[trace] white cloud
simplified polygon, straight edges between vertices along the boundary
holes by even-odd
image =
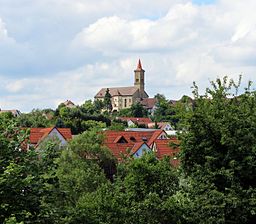
[[[27,0],[13,0],[11,4],[6,1],[1,2],[0,16],[0,73],[1,100],[0,107],[15,105],[25,111],[37,107],[55,107],[57,103],[69,99],[79,103],[93,96],[102,87],[133,85],[133,73],[137,60],[141,58],[146,71],[146,86],[148,93],[152,96],[158,92],[163,93],[169,98],[179,98],[181,95],[191,93],[190,87],[193,80],[204,86],[208,84],[209,79],[214,79],[218,76],[229,75],[235,78],[242,72],[245,79],[255,79],[256,59],[256,15],[254,11],[256,4],[255,0],[240,1],[226,0],[218,0],[215,4],[205,5],[195,5],[189,0],[160,0],[156,1],[140,0],[121,1],[117,0],[97,0],[93,1],[85,0],[44,0],[32,1],[28,4]],[[21,14],[27,15],[24,19],[20,20]],[[10,43],[10,35],[15,43]],[[6,26],[3,21],[8,25],[8,34]]]
[[[131,20],[121,19],[123,18],[115,16],[102,18],[85,28],[79,33],[75,37],[73,44],[76,48],[82,46],[92,48],[107,54],[111,54],[114,51],[122,51],[129,50],[127,51],[154,50],[163,50],[176,48],[186,44],[196,39],[198,34],[193,30],[193,21],[198,17],[198,9],[190,3],[178,4],[173,6],[166,15],[156,20],[145,19]]]
[[[0,17],[0,41],[6,39],[8,37],[7,30],[4,23]]]

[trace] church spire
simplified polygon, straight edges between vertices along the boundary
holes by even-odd
[[[137,69],[135,70],[142,70],[142,66],[140,58],[137,65]]]

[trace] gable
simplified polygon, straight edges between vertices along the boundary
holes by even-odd
[[[61,144],[64,145],[66,144],[67,140],[71,140],[72,138],[71,130],[68,128],[58,128],[52,127],[54,128],[31,128],[30,130],[30,134],[29,139],[31,144],[33,145],[37,145],[39,144],[46,139],[52,138],[56,138],[60,140]]]
[[[138,147],[134,152],[132,149],[133,153],[133,157],[135,158],[139,158],[146,152],[152,151],[151,150],[147,144],[143,143],[143,145],[142,143],[140,147]]]
[[[52,129],[52,130],[45,139],[49,139],[58,138],[56,139],[60,140],[61,144],[64,145],[67,143],[67,142],[63,135],[55,128]]]

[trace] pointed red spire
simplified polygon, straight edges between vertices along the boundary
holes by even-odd
[[[137,67],[137,70],[142,70],[142,67],[140,59],[139,59]]]

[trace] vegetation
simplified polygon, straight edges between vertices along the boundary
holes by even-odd
[[[153,153],[145,154],[141,159],[126,158],[123,163],[119,163],[102,144],[104,137],[98,130],[92,127],[96,125],[102,128],[104,124],[96,120],[92,121],[81,120],[81,130],[88,130],[77,136],[64,148],[60,148],[58,142],[51,140],[46,142],[37,150],[24,151],[24,141],[29,134],[26,130],[20,129],[21,121],[26,122],[25,118],[17,120],[9,114],[0,114],[0,223],[89,223],[94,224],[122,223],[126,224],[135,223],[165,224],[170,223],[196,223],[209,224],[240,223],[251,224],[256,222],[256,128],[256,93],[250,90],[250,84],[241,95],[237,95],[239,85],[226,78],[222,80],[218,79],[206,91],[205,95],[199,95],[197,86],[194,86],[194,104],[186,108],[187,98],[174,113],[179,118],[182,129],[181,139],[180,168],[175,168],[171,166],[168,159],[157,160]],[[94,111],[92,102],[86,102],[83,106],[73,109],[60,106],[54,117],[46,122],[56,122],[58,117],[58,125],[66,125],[70,118],[80,119],[80,116],[98,116],[90,112]],[[160,115],[166,112],[159,109],[157,115],[161,121]],[[162,99],[161,106],[166,105],[166,100]],[[37,112],[30,117],[37,117]]]

